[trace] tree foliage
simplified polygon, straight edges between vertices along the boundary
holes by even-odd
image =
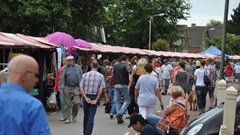
[[[164,16],[157,16],[153,18],[152,23],[152,41],[155,41],[160,38],[168,40],[169,42],[173,42],[177,37],[176,35],[177,31],[176,25],[179,19],[186,19],[186,15],[188,15],[188,11],[191,7],[189,3],[184,0],[134,0],[113,0],[113,2],[106,8],[107,16],[106,24],[104,26],[106,31],[107,37],[107,44],[114,44],[133,47],[144,48],[148,48],[149,32],[149,22],[150,16],[162,13],[164,13]]]
[[[227,27],[228,33],[240,35],[240,2],[237,8],[233,10],[233,14],[231,16],[231,20],[228,21],[228,29]]]
[[[97,38],[96,33],[96,27],[104,27],[108,44],[143,48],[147,48],[148,44],[149,20],[150,16],[161,13],[166,14],[161,17],[155,17],[152,21],[152,41],[161,38],[166,40],[170,43],[179,38],[177,37],[178,30],[176,25],[179,19],[186,19],[186,15],[188,15],[188,11],[191,7],[187,0],[0,0],[1,4],[0,13],[0,18],[3,18],[0,22],[0,31],[15,33],[21,33],[34,36],[45,36],[53,32],[62,31],[70,34],[74,37],[92,41]]]
[[[240,36],[238,35],[231,34],[227,34],[226,41],[226,54],[234,54],[239,55],[240,49]],[[211,40],[209,39],[205,39],[205,42],[208,47],[212,45],[216,46],[217,48],[221,49],[222,41],[222,37],[218,36],[220,37],[217,37]]]
[[[153,43],[152,48],[154,49],[152,50],[163,51],[169,51],[170,50],[170,46],[167,40],[161,39],[157,39],[157,41]]]
[[[220,21],[212,19],[213,20],[210,20],[207,24],[207,26],[223,26],[223,23]]]
[[[68,33],[76,37],[80,37],[84,39],[88,38],[92,35],[94,26],[101,26],[102,23],[105,17],[104,13],[105,11],[104,7],[107,5],[107,0],[1,0],[0,17],[2,19],[0,23],[0,31],[3,31],[15,33],[22,33],[31,35],[36,36],[45,36],[49,33],[56,31],[63,31]]]

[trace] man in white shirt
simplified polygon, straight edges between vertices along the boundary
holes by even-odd
[[[169,83],[171,75],[172,70],[173,70],[172,66],[168,64],[168,60],[166,59],[164,59],[163,63],[164,61],[164,63],[161,68],[162,74],[163,83],[164,91],[162,94],[162,95],[166,95],[167,94],[168,86],[169,88]]]
[[[235,75],[235,79],[238,80],[239,83],[240,75],[240,61],[238,61],[234,67]]]

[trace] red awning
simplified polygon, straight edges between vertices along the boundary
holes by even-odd
[[[47,41],[42,41],[42,39],[41,38],[33,37],[21,34],[16,34],[10,33],[0,32],[0,46],[12,46],[10,47],[14,46],[18,47],[23,46],[28,46],[40,48],[53,48],[57,46],[53,44],[52,44]],[[39,41],[41,40],[42,42]]]

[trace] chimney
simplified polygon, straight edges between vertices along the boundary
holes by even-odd
[[[192,27],[196,27],[196,23],[192,23],[191,26]]]

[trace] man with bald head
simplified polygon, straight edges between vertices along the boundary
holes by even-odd
[[[36,60],[29,56],[25,55],[18,55],[11,60],[8,65],[8,78],[7,83],[3,84],[0,90],[0,115],[1,113],[0,122],[0,135],[51,135],[47,119],[45,110],[41,102],[28,94],[33,88],[35,84],[38,80],[38,74],[39,68]]]
[[[83,103],[84,112],[83,129],[83,134],[86,135],[91,135],[92,133],[93,128],[94,124],[94,119],[97,109],[97,103],[102,93],[103,88],[105,88],[105,83],[104,76],[98,72],[97,71],[97,70],[99,66],[97,61],[95,60],[94,59],[91,63],[91,68],[92,70],[84,74],[83,75],[83,76],[80,83],[80,90],[84,98]]]

